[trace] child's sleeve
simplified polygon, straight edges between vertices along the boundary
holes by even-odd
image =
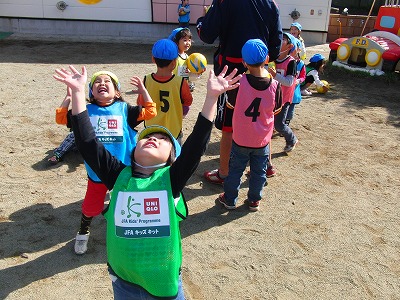
[[[91,124],[87,110],[86,110],[76,115],[72,115],[73,130],[75,138],[75,142],[82,156],[85,161],[99,177],[109,190],[112,190],[117,179],[120,173],[126,166],[109,152],[105,148],[103,144],[98,140]]]
[[[60,108],[56,108],[56,123],[60,125],[67,125],[68,123],[67,112],[68,114],[68,108],[64,107],[58,107]]]
[[[145,107],[143,106],[145,106],[145,102],[142,94],[139,94],[137,100],[137,105]],[[143,80],[144,85],[146,88],[146,75]]]
[[[208,144],[213,126],[213,122],[208,120],[199,113],[198,117],[193,129],[192,133],[190,133],[182,147],[181,155],[177,158],[170,168],[170,174],[172,194],[175,198],[178,197],[189,179],[198,167],[200,160],[206,149]]]
[[[303,67],[301,69],[298,77],[299,81],[300,84],[304,82],[306,77],[306,70],[304,64]]]
[[[277,88],[275,94],[275,103],[274,112],[273,110],[274,115],[276,115],[281,111],[282,107],[282,94],[281,85],[282,84],[278,83]]]
[[[182,105],[185,106],[189,106],[191,105],[193,101],[193,97],[191,91],[190,93],[190,88],[187,80],[183,79],[183,81],[181,87],[181,95]]]
[[[149,120],[157,115],[156,104],[157,103],[151,102],[144,102],[142,109],[137,119],[137,121]]]
[[[293,60],[288,63],[288,64],[285,76],[280,73],[278,69],[277,68],[277,72],[275,78],[278,82],[285,86],[291,86],[294,84],[296,75],[296,62]]]
[[[324,86],[324,85],[319,78],[319,75],[317,70],[313,70],[308,73],[313,76],[315,85],[318,87]]]
[[[301,44],[300,59],[304,61],[306,60],[306,48],[304,42],[304,41],[305,40],[301,39],[300,38]]]

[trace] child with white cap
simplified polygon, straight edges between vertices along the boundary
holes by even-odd
[[[116,300],[135,299],[185,299],[181,277],[182,251],[179,224],[188,214],[185,200],[181,193],[187,182],[197,167],[209,141],[216,109],[218,95],[224,92],[238,87],[241,75],[236,76],[237,69],[225,77],[227,66],[222,70],[217,78],[211,70],[207,85],[207,92],[202,110],[190,135],[181,149],[173,134],[164,127],[157,125],[147,127],[138,136],[138,142],[130,157],[132,167],[128,166],[112,155],[96,138],[86,108],[84,92],[87,78],[86,67],[80,72],[70,65],[70,70],[62,69],[56,70],[55,78],[72,88],[72,121],[77,146],[85,160],[101,179],[109,190],[113,190],[108,208],[104,213],[107,223],[107,256],[109,271]],[[138,92],[143,93],[145,88],[138,84]]]
[[[267,164],[270,158],[270,143],[274,127],[274,114],[281,109],[282,101],[280,84],[272,78],[265,66],[268,62],[268,47],[259,39],[251,39],[246,42],[242,48],[243,65],[248,69],[248,73],[243,76],[240,81],[240,86],[237,93],[236,103],[229,103],[233,109],[232,128],[233,126],[232,145],[228,175],[224,181],[224,193],[218,196],[218,200],[226,209],[231,210],[236,208],[242,175],[248,163],[250,164],[249,185],[247,200],[248,207],[250,211],[257,211],[262,197],[262,191],[267,179]]]
[[[151,97],[156,104],[157,112],[157,116],[149,120],[145,120],[145,126],[154,125],[161,125],[167,128],[181,144],[183,134],[182,127],[184,113],[188,111],[193,99],[187,80],[179,76],[174,75],[173,72],[176,66],[178,54],[178,48],[176,44],[169,39],[161,39],[154,44],[152,50],[152,61],[157,65],[157,72],[146,75],[143,82]],[[138,95],[138,104],[143,104],[143,95]]]

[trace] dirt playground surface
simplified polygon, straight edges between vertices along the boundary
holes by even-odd
[[[279,175],[268,180],[260,212],[250,213],[243,202],[246,198],[247,180],[244,176],[238,210],[228,212],[214,202],[223,188],[203,181],[202,173],[218,166],[220,132],[214,128],[206,154],[184,191],[191,216],[181,224],[183,252],[183,279],[186,297],[192,299],[400,299],[400,110],[399,81],[389,84],[386,80],[361,77],[349,73],[328,71],[320,77],[329,81],[332,88],[326,95],[317,94],[303,99],[291,124],[300,141],[291,155],[283,154],[284,140],[279,137],[272,140],[273,162]],[[89,75],[103,68],[112,71],[120,78],[123,91],[129,91],[129,78],[134,75],[142,76],[155,70],[151,60],[151,45],[127,43],[101,43],[22,40],[9,38],[0,41],[0,137],[0,299],[113,299],[111,281],[106,270],[105,221],[101,215],[93,220],[88,253],[80,257],[73,253],[74,238],[79,225],[82,201],[86,188],[86,173],[79,153],[71,153],[57,166],[49,166],[47,159],[69,131],[55,123],[55,110],[65,95],[65,86],[51,78],[55,68],[87,65]],[[184,134],[190,133],[203,101],[207,75],[203,75],[196,83],[194,102],[184,124]],[[192,52],[202,52],[212,63],[213,46],[193,46]],[[328,57],[328,45],[308,47],[308,58],[317,51]],[[135,96],[126,94],[125,99],[133,104],[136,100]]]

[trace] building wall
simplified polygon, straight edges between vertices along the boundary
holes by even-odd
[[[376,20],[376,16],[372,16],[367,20],[368,16],[350,15],[345,16],[338,14],[330,14],[329,30],[328,28],[327,42],[331,42],[341,37],[349,38],[362,35],[361,34],[366,21],[367,23],[363,33],[364,35],[372,31]]]
[[[104,38],[109,36],[148,41],[153,41],[169,35],[170,31],[177,25],[177,7],[181,0],[103,0],[93,5],[86,5],[76,0],[0,0],[0,31],[23,34],[48,35],[64,35],[72,37],[100,36]],[[296,21],[300,22],[303,27],[302,35],[309,44],[325,43],[327,38],[331,0],[305,0],[301,1],[293,0],[276,0],[279,7],[283,29],[288,31],[294,19],[289,15],[295,10],[301,15]],[[191,24],[195,24],[197,18],[203,14],[203,5],[210,5],[213,0],[190,0],[191,12]],[[56,5],[62,2],[66,4],[65,10],[61,10]]]

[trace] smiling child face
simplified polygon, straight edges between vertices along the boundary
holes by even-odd
[[[113,102],[113,101],[116,96],[118,91],[117,91],[113,82],[109,75],[103,75],[105,74],[97,76],[97,77],[93,83],[92,88],[92,92],[93,96],[96,100],[96,102],[100,105],[107,105]]]

